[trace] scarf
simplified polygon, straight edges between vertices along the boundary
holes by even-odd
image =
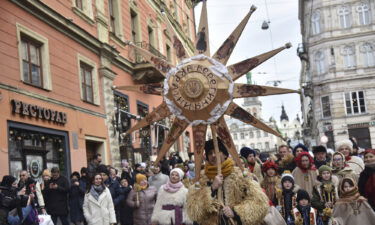
[[[350,191],[346,192],[342,192],[341,196],[336,203],[338,204],[343,203],[350,203],[355,201],[359,201],[361,202],[367,200],[362,196],[361,196],[358,190],[358,187],[354,187],[354,189]]]
[[[256,163],[252,164],[249,163],[248,167],[252,174],[254,172],[255,164]]]
[[[310,206],[303,206],[297,205],[297,208],[298,210],[301,214],[303,220],[303,224],[306,225],[310,225],[310,208],[311,210]]]
[[[227,158],[221,165],[221,171],[224,178],[232,173],[234,166],[234,162],[231,158]],[[214,179],[217,174],[217,166],[210,165],[206,165],[205,168],[205,174],[210,180]]]
[[[169,179],[167,183],[163,185],[163,188],[166,192],[173,193],[177,192],[183,185],[184,184],[180,181],[176,183],[171,183]]]
[[[141,184],[135,183],[134,186],[134,190],[138,192],[144,190],[148,188],[148,184],[143,186],[139,185]]]
[[[351,160],[351,156],[349,155],[345,157],[345,161],[347,162]]]
[[[91,195],[97,200],[98,200],[100,195],[101,195],[104,190],[105,187],[102,185],[98,185],[100,186],[93,185],[90,190]]]

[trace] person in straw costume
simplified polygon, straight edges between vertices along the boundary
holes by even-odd
[[[240,169],[234,166],[234,162],[229,156],[227,149],[223,144],[218,138],[218,149],[214,150],[214,141],[210,140],[205,143],[206,164],[204,172],[200,178],[199,182],[189,188],[187,200],[187,212],[189,217],[200,225],[222,225],[226,224],[241,225],[254,225],[261,224],[268,211],[269,206],[267,197],[262,191],[258,183],[248,178],[244,177]],[[218,173],[216,159],[220,160],[222,174]]]

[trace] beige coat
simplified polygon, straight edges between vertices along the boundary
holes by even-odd
[[[254,168],[253,175],[254,173],[257,178],[258,183],[261,183],[263,181],[263,177],[261,169],[261,165],[260,167],[259,163],[256,162]]]
[[[108,188],[105,188],[105,189],[101,195],[100,195],[98,200],[97,200],[89,193],[86,194],[84,199],[83,208],[84,216],[88,224],[89,225],[108,225],[114,223],[116,223],[116,217],[114,209],[114,207],[112,199],[111,194]]]
[[[348,162],[347,160],[346,162],[356,175],[359,176],[359,174],[363,171],[365,167],[364,163],[362,159],[356,156],[351,156],[351,158]]]
[[[186,208],[186,200],[188,189],[183,186],[175,193],[170,193],[164,190],[164,185],[162,185],[158,192],[157,199],[154,207],[152,216],[151,218],[152,224],[166,225],[170,225],[172,220],[175,225],[175,210],[162,210],[163,205],[167,205],[182,206],[182,223],[187,224],[194,224],[187,215]]]
[[[239,216],[243,225],[258,225],[262,223],[268,211],[269,206],[267,197],[263,192],[258,183],[244,176],[239,168],[235,167],[230,175],[225,177],[222,186],[225,205],[233,209],[235,213]],[[199,181],[199,185],[192,185],[189,189],[187,200],[187,211],[190,219],[201,225],[217,225],[217,220],[220,206],[217,197],[212,197],[211,187],[207,185],[209,180],[204,174]]]
[[[309,193],[310,197],[312,197],[313,189],[313,187],[319,183],[317,180],[317,170],[308,170],[308,172],[306,174],[302,172],[302,170],[298,167],[297,167],[293,170],[292,174],[294,178],[295,184],[299,185],[300,188],[305,190]]]
[[[333,221],[336,221],[332,224],[341,225],[367,225],[374,224],[375,218],[375,214],[371,207],[370,206],[367,201],[360,203],[356,201],[355,200],[356,204],[346,203],[336,203],[333,210]],[[354,205],[354,208],[358,207],[358,211],[354,210],[353,207]],[[357,214],[355,213],[358,212]]]

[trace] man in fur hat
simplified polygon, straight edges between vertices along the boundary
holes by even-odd
[[[330,160],[327,157],[327,150],[324,146],[320,145],[321,146],[314,146],[313,149],[314,159],[314,163],[317,169],[318,169],[323,165],[328,165],[330,164]]]
[[[187,210],[189,217],[200,225],[217,225],[232,224],[253,225],[260,224],[263,220],[268,211],[268,201],[267,197],[262,191],[259,185],[250,179],[244,177],[240,169],[234,166],[234,161],[230,158],[227,149],[218,138],[219,151],[219,155],[215,155],[213,140],[210,140],[205,143],[206,167],[198,184],[190,186],[187,198]],[[221,161],[222,174],[218,174],[216,164],[217,157]],[[220,201],[222,195],[222,202]]]
[[[240,155],[246,159],[248,166],[248,168],[251,173],[255,174],[256,177],[258,182],[261,183],[263,179],[262,171],[261,170],[261,166],[257,162],[256,155],[256,151],[248,147],[242,147],[240,151]]]

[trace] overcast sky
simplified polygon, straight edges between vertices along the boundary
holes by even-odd
[[[271,85],[272,81],[278,80],[282,81],[279,87],[295,89],[299,89],[300,60],[296,54],[296,48],[301,41],[300,28],[298,17],[298,0],[207,0],[210,40],[210,45],[211,55],[215,52],[247,13],[253,3],[258,8],[252,15],[243,33],[236,46],[227,65],[229,65],[260,54],[281,46],[288,42],[292,43],[293,47],[285,50],[256,68],[252,72],[254,81],[260,85]],[[262,118],[267,120],[272,116],[278,121],[281,113],[281,106],[283,103],[290,120],[295,118],[298,112],[301,118],[301,112],[300,99],[298,94],[289,94],[276,96],[260,97],[263,107]],[[261,27],[263,21],[268,19],[266,7],[268,10],[269,18],[270,22],[268,30],[262,30]],[[202,4],[201,3],[195,8],[196,22],[199,23],[200,13]],[[246,78],[244,76],[236,82],[242,83],[246,83]]]

